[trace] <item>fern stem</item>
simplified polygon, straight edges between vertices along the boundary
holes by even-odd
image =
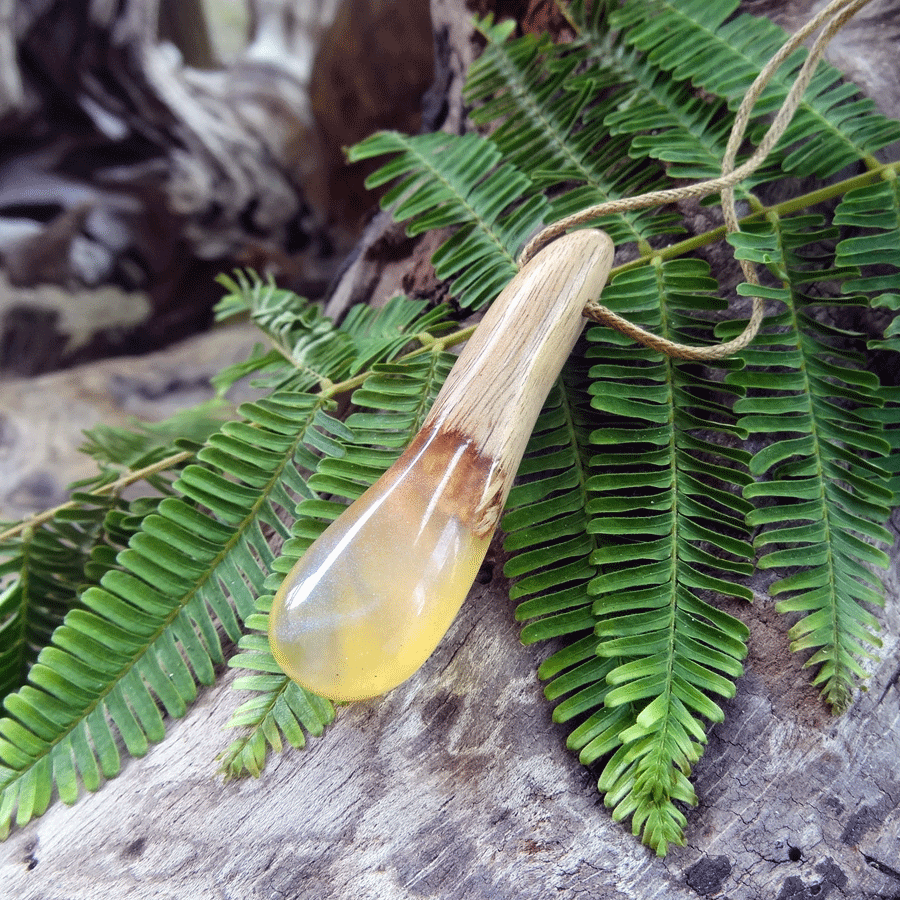
[[[396,362],[405,362],[427,353],[439,353],[451,347],[468,340],[475,332],[477,325],[471,325],[439,338],[434,338],[430,336],[430,340],[422,346],[397,358]],[[343,381],[321,386],[321,393],[327,399],[331,399],[354,390],[362,385],[373,374],[371,370],[365,370],[357,375]]]
[[[856,188],[864,187],[883,179],[894,177],[900,173],[900,160],[888,163],[880,164],[876,167],[860,174],[801,196],[767,208],[761,212],[763,216],[771,212],[783,217],[837,197],[841,196]]]
[[[102,496],[115,494],[132,484],[191,460],[196,455],[191,451],[180,451],[153,464],[130,472],[116,480],[88,492],[88,496]],[[0,532],[0,542],[16,537],[28,528],[38,527],[53,519],[61,512],[79,507],[79,501],[71,500],[52,508],[38,513]],[[399,362],[407,361],[426,353],[437,353],[469,339],[477,326],[472,325],[438,338],[433,338],[422,346],[398,358]],[[353,377],[334,384],[326,379],[320,382],[320,393],[323,398],[330,399],[349,392],[361,386],[372,374],[372,370],[366,370]],[[279,352],[285,352],[273,342]]]
[[[739,220],[741,225],[765,219],[769,214],[784,217],[846,194],[851,190],[870,185],[881,179],[900,176],[900,160],[882,164],[876,168],[777,204],[755,210]],[[610,280],[622,273],[649,263],[654,258],[666,260],[683,256],[700,248],[724,240],[727,228],[723,225],[712,230],[652,251],[613,268],[610,274]]]
[[[88,493],[92,496],[102,496],[115,494],[132,484],[176,466],[193,458],[194,453],[190,451],[181,451],[150,465],[134,470],[114,481],[96,488]],[[0,542],[19,535],[26,529],[37,527],[53,519],[60,512],[80,506],[79,501],[71,500],[50,509],[46,510],[20,522],[0,533]]]

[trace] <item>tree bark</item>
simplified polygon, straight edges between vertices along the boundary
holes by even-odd
[[[842,718],[830,718],[799,661],[788,653],[787,620],[776,613],[762,583],[754,605],[728,608],[751,628],[750,653],[734,699],[724,704],[726,721],[711,730],[708,750],[692,773],[700,804],[688,812],[687,843],[660,861],[608,815],[596,791],[594,776],[565,749],[566,730],[554,723],[534,671],[549,649],[520,646],[499,541],[495,541],[478,583],[448,635],[422,670],[385,698],[342,707],[323,738],[272,758],[261,778],[224,784],[217,778],[215,757],[232,739],[222,729],[238,701],[229,689],[235,673],[227,672],[142,760],[127,760],[120,776],[70,809],[57,803],[40,819],[15,832],[0,849],[0,879],[11,897],[79,900],[173,898],[268,898],[531,900],[695,900],[699,897],[735,900],[859,900],[900,896],[900,664],[900,555],[894,547],[883,621],[881,662],[872,666],[868,688]],[[411,294],[435,289],[427,264],[432,236],[409,242],[385,218],[374,219],[332,297],[333,310],[386,297],[400,284]],[[446,128],[465,127],[458,86],[476,47],[461,2],[431,0]]]

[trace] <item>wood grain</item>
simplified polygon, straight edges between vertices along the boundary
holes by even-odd
[[[885,662],[876,669],[868,689],[842,719],[830,719],[797,665],[785,665],[787,640],[779,622],[750,617],[756,651],[694,775],[701,806],[688,812],[687,845],[659,861],[604,810],[590,775],[564,747],[565,731],[552,723],[533,671],[543,651],[521,647],[502,577],[475,589],[444,642],[419,673],[384,699],[344,706],[324,738],[275,758],[260,779],[223,784],[216,776],[215,756],[231,739],[221,730],[236,702],[227,673],[143,760],[128,760],[120,776],[72,808],[57,805],[0,846],[0,879],[6,896],[29,900],[214,900],[307,900],[420,900],[584,900],[696,900],[701,897],[855,900],[899,895],[900,707],[896,662],[900,616],[894,601],[885,616]],[[889,584],[890,597],[898,596],[896,568]],[[488,559],[499,572],[497,552]]]
[[[606,233],[592,229],[572,233],[555,240],[524,267],[496,299],[460,355],[423,426],[464,434],[474,440],[478,452],[509,472],[515,472],[543,402],[586,323],[581,314],[587,301],[597,299],[611,270],[614,248]]]

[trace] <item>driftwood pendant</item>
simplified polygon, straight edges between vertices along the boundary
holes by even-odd
[[[269,635],[273,654],[287,674],[304,687],[333,700],[354,700],[380,695],[404,681],[426,661],[452,623],[479,570],[543,402],[583,328],[582,311],[587,301],[598,297],[611,267],[614,247],[605,232],[584,229],[557,239],[525,265],[493,304],[458,359],[415,440],[385,474],[327,528],[292,569],[276,595],[270,615]]]

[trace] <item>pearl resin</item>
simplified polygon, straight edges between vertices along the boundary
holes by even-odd
[[[477,575],[541,406],[584,325],[581,313],[586,302],[598,297],[610,268],[613,247],[605,233],[589,229],[564,236],[536,255],[501,293],[462,352],[415,440],[394,465],[317,539],[289,573],[275,597],[270,615],[269,634],[273,654],[286,673],[305,688],[335,700],[357,700],[382,694],[408,678],[425,662],[450,626]]]

